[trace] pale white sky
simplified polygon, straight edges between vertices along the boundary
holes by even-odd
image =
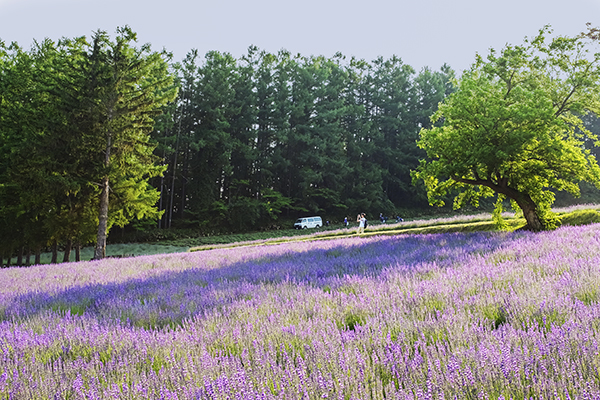
[[[487,54],[489,47],[499,49],[507,43],[520,44],[525,36],[534,36],[543,25],[551,24],[556,34],[572,36],[584,31],[586,21],[600,27],[600,0],[415,0],[296,0],[167,0],[0,0],[0,39],[7,43],[14,41],[29,49],[34,39],[88,36],[100,29],[113,34],[118,26],[128,25],[136,32],[140,43],[151,43],[154,50],[165,48],[174,53],[175,60],[181,60],[194,47],[202,55],[211,50],[228,52],[237,57],[244,55],[251,44],[272,53],[284,48],[295,54],[332,56],[338,51],[349,57],[354,56],[370,61],[379,56],[386,58],[396,55],[419,71],[424,65],[437,70],[445,61],[457,71],[466,68],[474,61],[475,53]]]

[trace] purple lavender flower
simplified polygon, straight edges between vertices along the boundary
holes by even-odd
[[[599,398],[600,390],[598,339],[600,331],[600,225],[591,225],[535,234],[526,232],[455,234],[338,239],[109,260],[0,270],[0,396],[18,398],[20,392],[34,398],[129,398],[211,399],[382,398],[447,398]]]

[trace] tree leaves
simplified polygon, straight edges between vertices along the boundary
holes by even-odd
[[[98,223],[99,185],[102,180],[110,183],[112,201],[105,226],[107,230],[113,224],[123,225],[135,218],[158,216],[155,206],[159,194],[148,185],[148,178],[159,174],[165,169],[155,165],[154,146],[149,137],[157,114],[165,103],[173,99],[175,92],[164,53],[152,53],[146,46],[138,49],[129,44],[136,36],[128,27],[118,29],[118,37],[112,43],[106,32],[97,32],[90,44],[85,38],[65,39],[56,44],[48,40],[38,43],[28,53],[17,47],[2,50],[0,58],[0,98],[2,102],[0,109],[0,144],[2,148],[0,181],[6,185],[0,196],[11,199],[0,206],[0,212],[6,219],[1,233],[2,237],[15,237],[8,246],[43,247],[53,242],[85,244],[89,242]],[[23,228],[19,236],[14,233],[17,224]]]
[[[583,180],[600,185],[598,174],[600,170],[593,157],[583,150],[583,137],[592,137],[581,121],[581,113],[596,111],[600,91],[600,54],[590,57],[583,38],[556,37],[548,41],[549,28],[545,26],[535,38],[520,46],[507,45],[500,53],[492,50],[485,61],[480,57],[458,82],[457,91],[444,101],[432,118],[432,122],[443,121],[443,125],[421,131],[418,145],[426,151],[431,161],[421,163],[412,178],[424,180],[432,204],[452,189],[461,188],[463,192],[455,203],[456,207],[462,206],[466,197],[476,204],[479,198],[491,195],[490,191],[473,192],[468,186],[483,186],[514,200],[521,207],[532,229],[543,229],[538,220],[546,221],[546,228],[550,227],[552,219],[547,212],[554,199],[549,189],[565,190],[575,195],[579,194],[578,183]]]

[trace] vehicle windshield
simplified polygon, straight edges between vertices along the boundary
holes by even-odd
[[[297,219],[296,223],[301,223],[302,221],[302,219]]]

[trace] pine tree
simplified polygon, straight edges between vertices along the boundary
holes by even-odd
[[[94,154],[94,160],[99,167],[95,172],[100,187],[97,237],[94,258],[99,259],[105,257],[106,240],[108,231],[113,224],[122,226],[133,219],[146,217],[157,218],[158,213],[155,207],[159,194],[149,186],[148,179],[163,172],[164,168],[155,164],[156,159],[153,153],[155,146],[150,139],[155,117],[160,113],[161,107],[174,98],[176,92],[172,84],[173,79],[168,70],[167,53],[152,52],[147,44],[138,49],[132,45],[137,35],[127,27],[117,29],[117,38],[111,42],[105,32],[99,31],[94,36],[84,72],[88,87],[84,111],[83,126],[89,129],[85,137],[86,143]]]

